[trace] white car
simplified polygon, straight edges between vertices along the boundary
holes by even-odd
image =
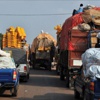
[[[26,82],[28,81],[30,73],[30,68],[29,64],[17,64],[17,68],[19,72],[20,76],[20,80],[22,80]]]

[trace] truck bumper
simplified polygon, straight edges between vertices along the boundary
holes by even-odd
[[[22,80],[28,76],[28,73],[25,73],[21,72],[20,75],[20,79]]]
[[[15,85],[15,83],[0,83],[0,88],[13,88]]]

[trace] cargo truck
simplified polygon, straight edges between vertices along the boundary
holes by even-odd
[[[49,70],[51,70],[51,64],[53,61],[53,59],[55,51],[55,42],[56,42],[52,36],[51,35],[44,32],[45,33],[40,33],[33,41],[31,48],[31,57],[32,55],[31,59],[32,67],[35,68],[36,66],[37,65],[41,67],[43,67]]]
[[[11,51],[11,56],[14,58],[15,62],[16,65],[18,70],[19,70],[20,75],[20,79],[25,81],[27,82],[29,78],[30,68],[28,60],[29,58],[29,44],[27,44],[26,39],[26,34],[24,30],[24,28],[19,27],[13,28],[15,27],[11,27],[7,29],[5,34],[3,34],[2,45],[2,49],[7,52]]]
[[[75,14],[77,15],[72,16],[65,20],[64,24],[63,24],[61,32],[59,36],[61,37],[59,37],[60,39],[60,44],[59,42],[60,48],[60,53],[59,68],[57,69],[60,69],[60,79],[63,80],[65,79],[66,81],[66,86],[69,87],[73,87],[74,85],[74,80],[78,73],[79,68],[83,65],[82,64],[81,56],[88,48],[95,47],[95,45],[97,42],[96,34],[99,32],[100,29],[99,20],[97,24],[96,22],[98,21],[92,22],[94,21],[91,16],[92,15],[86,14],[85,10],[83,13]],[[95,8],[91,10],[95,10],[95,11],[90,13],[93,15],[94,15],[94,20],[97,16],[98,15],[94,14],[96,10],[99,13],[100,13],[98,9],[100,8]],[[89,11],[91,11],[90,9]],[[87,20],[87,24],[86,22]],[[95,29],[94,27],[95,25]]]

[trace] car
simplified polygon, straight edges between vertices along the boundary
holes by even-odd
[[[74,95],[75,99],[83,98],[81,99],[86,100],[100,100],[100,79],[96,78],[97,79],[92,79],[88,77],[85,77],[83,74],[83,67],[81,67],[76,78],[75,77],[74,86]]]
[[[28,63],[27,64],[23,63],[25,64],[17,64],[17,68],[19,72],[20,76],[20,80],[22,80],[26,82],[28,81],[30,73],[30,67]]]

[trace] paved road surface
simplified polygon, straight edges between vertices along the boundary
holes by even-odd
[[[12,97],[11,98],[10,93],[9,91],[5,91],[4,93],[5,94],[0,96],[0,100],[74,100],[73,92],[74,94],[73,90],[67,89],[65,86],[65,82],[60,80],[58,74],[57,76],[55,70],[50,71],[42,69],[36,69],[38,70],[34,69],[36,70],[31,69],[30,74],[30,78],[28,82],[20,82],[20,84],[18,92],[18,96],[16,97]]]

